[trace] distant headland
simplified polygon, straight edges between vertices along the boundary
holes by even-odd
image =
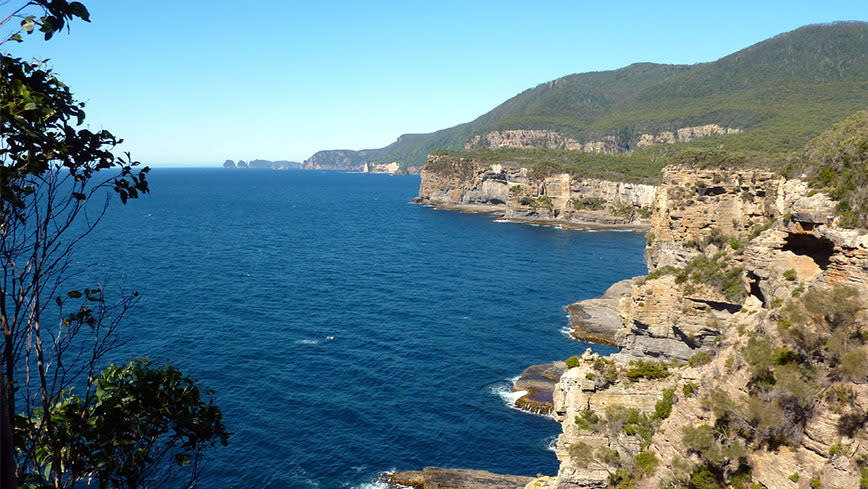
[[[300,162],[296,162],[283,160],[274,161],[257,159],[247,162],[240,159],[237,163],[232,160],[227,160],[221,165],[225,168],[261,168],[283,170],[292,170],[301,169],[302,164]]]

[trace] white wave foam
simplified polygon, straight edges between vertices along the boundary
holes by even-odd
[[[297,340],[294,342],[295,344],[314,345],[319,344],[319,340],[311,339],[300,339],[302,340]]]
[[[547,450],[554,452],[556,451],[556,446],[559,435],[554,435],[550,437],[549,437],[544,440],[544,444],[545,444]]]
[[[353,485],[353,489],[389,489],[390,485],[388,482],[376,480],[378,481],[367,482],[354,486]],[[399,487],[404,487],[402,486],[396,486]]]
[[[508,379],[502,382],[499,382],[491,386],[489,389],[491,393],[500,397],[507,407],[513,409],[520,410],[515,404],[518,399],[528,393],[525,391],[513,391],[514,383],[518,380],[519,376]]]
[[[395,473],[396,468],[389,469],[391,470],[380,472],[373,481],[366,482],[353,486],[352,489],[387,489],[402,488],[413,489],[408,486],[397,484],[390,484],[391,475]],[[356,466],[351,468],[356,469]]]
[[[494,222],[499,223],[506,223],[513,222],[508,219],[495,219]]]

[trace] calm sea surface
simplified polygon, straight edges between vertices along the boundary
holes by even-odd
[[[144,355],[153,360],[169,359],[215,392],[232,435],[229,446],[211,450],[201,487],[256,488],[355,487],[373,482],[379,473],[393,469],[418,469],[427,465],[472,468],[526,475],[556,474],[558,463],[548,445],[560,430],[552,419],[523,413],[508,406],[510,380],[531,364],[563,359],[588,347],[565,337],[565,304],[601,294],[612,282],[645,272],[642,234],[625,232],[580,232],[496,222],[489,216],[440,211],[406,203],[418,193],[419,177],[259,170],[157,169],[151,173],[152,194],[123,206],[118,203],[80,251],[83,260],[96,263],[90,272],[109,278],[108,288],[125,286],[141,292],[142,299],[122,330],[129,343],[116,354],[119,360]]]

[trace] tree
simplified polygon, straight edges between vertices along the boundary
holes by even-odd
[[[101,488],[146,488],[150,482],[162,482],[174,475],[173,467],[191,466],[184,487],[193,483],[198,475],[199,458],[203,450],[219,441],[225,446],[229,435],[224,426],[220,410],[215,405],[212,391],[205,392],[210,397],[205,401],[195,382],[171,365],[157,367],[147,359],[137,359],[122,367],[110,365],[93,380],[94,394],[88,400],[72,394],[63,397],[51,407],[50,417],[56,425],[56,441],[33,425],[29,431],[40,433],[43,437],[20,442],[34,444],[26,449],[35,454],[37,459],[49,459],[56,456],[48,447],[57,441],[61,447],[60,459],[73,481],[83,478],[92,478],[98,481]],[[28,421],[35,424],[44,421],[40,416]]]
[[[178,466],[195,460],[200,449],[228,436],[214,402],[201,403],[198,395],[176,399],[154,398],[143,404],[139,413],[151,428],[141,434],[140,458],[115,458],[116,462],[94,468],[94,459],[105,463],[112,443],[126,443],[123,438],[104,438],[106,430],[122,431],[140,426],[141,418],[119,417],[111,414],[131,407],[106,394],[106,385],[112,385],[113,392],[128,392],[123,402],[135,401],[151,387],[171,392],[172,386],[193,384],[173,368],[153,369],[141,362],[121,371],[113,367],[99,373],[105,354],[117,346],[116,328],[138,296],[134,293],[122,293],[116,301],[108,301],[101,285],[73,286],[82,271],[74,267],[71,254],[96,227],[115,194],[124,203],[148,192],[147,169],[126,154],[117,158],[112,151],[122,142],[106,130],[94,132],[81,127],[85,119],[84,104],[74,99],[68,87],[40,62],[27,62],[19,58],[0,56],[0,324],[4,332],[0,354],[0,387],[3,397],[3,483],[12,483],[11,464],[21,483],[37,486],[70,487],[83,476],[95,476],[104,487],[140,487],[163,457],[153,450],[182,443]],[[82,3],[62,0],[32,0],[0,21],[0,26],[17,19],[21,28],[0,43],[19,41],[38,29],[47,40],[75,19],[89,21],[89,13]],[[173,430],[191,423],[196,429],[193,446],[162,428],[169,418]],[[15,451],[10,447],[9,426],[14,430]],[[201,414],[199,421],[183,418],[192,412]],[[141,384],[144,375],[149,383]]]

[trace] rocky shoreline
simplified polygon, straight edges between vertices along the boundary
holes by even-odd
[[[723,485],[738,477],[760,488],[858,487],[868,464],[868,346],[862,338],[852,344],[855,373],[834,373],[842,367],[805,357],[816,368],[831,369],[829,374],[809,376],[787,367],[806,333],[795,333],[793,321],[805,321],[812,304],[851,304],[841,297],[857,297],[847,310],[856,325],[868,320],[863,298],[868,296],[868,232],[838,227],[834,201],[800,181],[762,170],[707,170],[667,167],[655,196],[646,251],[649,275],[614,283],[604,295],[569,305],[571,335],[578,340],[619,346],[621,351],[605,358],[588,351],[567,364],[556,362],[528,367],[513,388],[527,393],[517,405],[534,413],[550,413],[563,429],[555,448],[561,466],[557,475],[532,479],[523,487],[540,489],[607,488],[625,481],[637,489],[684,486],[699,476]],[[490,204],[439,203],[438,207],[480,212]],[[423,483],[422,487],[480,488],[477,478],[453,479],[467,485],[440,486]],[[478,178],[472,189],[449,190],[459,201],[483,188]],[[833,338],[821,318],[808,335]],[[801,418],[792,413],[799,395],[810,401]],[[736,419],[742,432],[714,431],[721,423],[733,423]],[[782,379],[758,389],[756,375]],[[839,396],[803,394],[819,388],[844,393]],[[772,362],[767,374],[756,374],[763,362]],[[494,209],[509,215],[510,204],[503,202]],[[715,435],[706,440],[694,425]],[[780,435],[760,434],[783,429],[792,430]],[[486,185],[489,198],[501,191]],[[763,436],[785,446],[766,445]],[[781,414],[764,418],[763,410]]]
[[[400,471],[392,473],[389,477],[389,484],[393,487],[409,487],[417,489],[523,489],[535,479],[533,477],[491,473],[487,471],[480,470],[426,467],[420,471]]]
[[[509,212],[505,206],[493,204],[460,204],[436,203],[416,197],[409,202],[431,207],[437,210],[454,211],[469,213],[490,214],[494,219],[517,223],[576,230],[607,230],[645,232],[650,229],[650,219],[638,219],[626,222],[606,212],[586,212],[579,215],[574,214],[568,219],[562,219],[547,217],[535,217],[526,213],[524,217],[519,216],[514,212]]]
[[[540,174],[532,168],[489,163],[449,154],[443,155],[431,155],[421,173],[419,195],[411,201],[439,209],[492,214],[503,220],[574,229],[603,229],[645,231],[651,226],[649,219],[657,188],[653,185],[576,177],[567,173]]]

